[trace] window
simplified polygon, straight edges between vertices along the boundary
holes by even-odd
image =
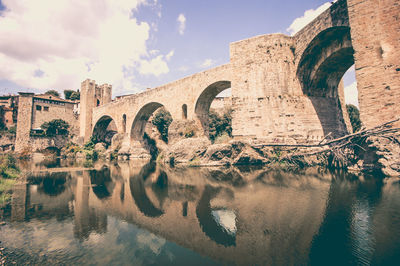
[[[44,111],[49,111],[49,107],[48,106],[44,106]]]
[[[182,106],[182,119],[187,119],[187,106],[188,105],[184,104]]]
[[[41,111],[42,110],[42,106],[38,105],[36,105],[36,109],[37,111]]]

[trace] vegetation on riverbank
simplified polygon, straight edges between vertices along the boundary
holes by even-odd
[[[232,110],[228,109],[221,115],[214,111],[210,111],[209,114],[209,136],[212,143],[221,143],[229,141],[232,136],[232,115],[231,117]]]
[[[2,206],[8,202],[11,198],[11,194],[10,193],[13,186],[16,182],[16,180],[19,176],[20,172],[19,168],[17,167],[16,160],[14,157],[8,154],[9,155],[0,155],[0,206]]]

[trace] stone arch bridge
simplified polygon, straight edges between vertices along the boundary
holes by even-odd
[[[147,120],[156,109],[163,106],[170,112],[174,120],[193,120],[207,132],[208,110],[213,99],[222,91],[228,88],[232,89],[232,125],[234,139],[250,139],[266,143],[279,143],[286,144],[319,142],[328,134],[340,136],[350,132],[351,128],[345,107],[343,86],[341,80],[346,71],[354,64],[358,86],[361,119],[365,127],[373,127],[382,122],[397,118],[400,113],[400,3],[396,0],[380,0],[378,6],[374,0],[339,0],[294,36],[280,34],[262,35],[230,44],[230,62],[220,66],[144,92],[111,100],[110,86],[105,86],[94,89],[95,85],[94,81],[86,80],[82,84],[80,135],[86,142],[93,134],[99,134],[106,129],[111,121],[115,122],[117,132],[124,135],[127,141],[139,141],[143,136],[143,131]]]

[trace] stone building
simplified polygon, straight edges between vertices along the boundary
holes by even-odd
[[[6,128],[10,128],[14,126],[16,126],[17,122],[18,104],[18,96],[16,95],[2,95],[4,96],[0,96],[0,110],[1,108],[0,115],[0,119],[3,123]]]
[[[54,146],[58,148],[64,144],[62,143],[52,143],[56,140],[53,140],[32,136],[32,132],[41,128],[42,124],[56,119],[61,119],[67,122],[70,126],[69,131],[72,136],[77,136],[79,133],[79,116],[76,110],[78,102],[67,100],[51,95],[43,94],[39,95],[35,95],[32,93],[24,93],[20,92],[19,99],[18,124],[17,128],[16,145],[15,151],[19,152],[28,149],[34,151],[43,149]]]

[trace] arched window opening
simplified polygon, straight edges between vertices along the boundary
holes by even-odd
[[[126,131],[126,114],[123,114],[122,121],[123,133],[127,132]]]
[[[186,119],[185,120],[187,119],[187,106],[188,105],[184,104],[182,106],[182,119]]]

